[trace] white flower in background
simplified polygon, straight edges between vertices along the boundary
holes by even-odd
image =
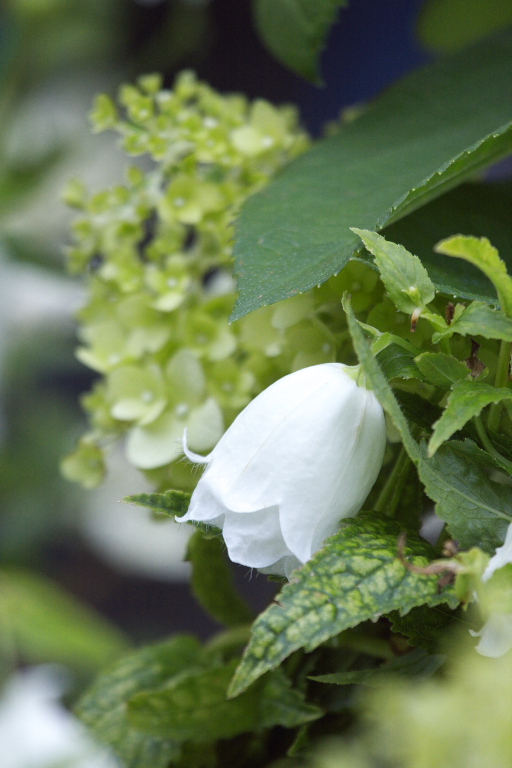
[[[470,631],[473,636],[480,637],[476,650],[482,655],[495,658],[502,656],[512,649],[512,578],[512,574],[503,571],[496,575],[494,589],[491,582],[488,598],[489,617],[479,632]],[[493,578],[494,574],[512,563],[512,523],[508,528],[504,544],[496,550],[482,576],[482,581],[486,584]]]
[[[69,768],[121,768],[114,756],[94,742],[84,726],[60,704],[59,699],[63,691],[62,676],[57,667],[47,667],[31,668],[15,674],[7,682],[0,698],[0,765],[4,768]]]
[[[207,467],[192,497],[188,512],[180,521],[201,521],[221,528],[231,561],[271,573],[287,575],[297,566],[308,561],[328,536],[334,533],[340,520],[357,514],[376,479],[382,463],[386,439],[386,430],[383,410],[374,394],[356,383],[358,370],[336,363],[327,363],[302,369],[275,382],[247,406],[228,429],[209,456],[201,457],[189,451],[184,436],[184,451],[192,461],[205,463]]]

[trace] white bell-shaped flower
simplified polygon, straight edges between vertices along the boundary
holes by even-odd
[[[327,363],[302,369],[277,381],[258,396],[243,410],[223,436],[209,456],[202,457],[188,451],[184,437],[184,451],[192,461],[205,463],[207,467],[192,497],[188,512],[180,521],[201,521],[221,528],[231,561],[271,573],[288,575],[294,568],[310,559],[328,536],[334,533],[340,520],[358,513],[381,468],[386,439],[386,430],[383,410],[374,393],[356,384],[357,370],[337,363]]]

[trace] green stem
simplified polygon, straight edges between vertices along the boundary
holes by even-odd
[[[392,517],[395,511],[400,498],[401,493],[408,477],[411,465],[411,461],[404,447],[402,446],[396,460],[392,471],[384,485],[374,506],[375,510]]]
[[[507,387],[509,379],[510,362],[512,347],[512,342],[501,341],[496,374],[495,379],[495,387]],[[493,431],[497,431],[499,427],[500,419],[502,411],[502,403],[498,402],[491,405],[488,416],[487,423],[488,428]]]
[[[505,468],[510,472],[512,472],[512,462],[507,459],[495,449],[488,436],[482,420],[480,416],[475,416],[473,419],[478,435],[485,450],[492,456]]]

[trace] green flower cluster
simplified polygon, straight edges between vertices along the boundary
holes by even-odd
[[[141,77],[137,86],[121,87],[118,106],[105,95],[98,97],[91,117],[96,131],[112,128],[121,135],[123,149],[130,155],[143,156],[140,165],[127,168],[125,184],[89,196],[81,183],[73,180],[65,194],[66,202],[82,212],[73,227],[74,244],[68,249],[70,271],[87,273],[89,299],[79,315],[81,345],[76,354],[82,362],[102,375],[83,401],[92,429],[63,463],[64,475],[90,488],[100,482],[105,472],[105,452],[124,435],[129,462],[147,473],[157,487],[191,488],[195,482],[186,463],[177,461],[181,455],[181,438],[186,427],[191,450],[207,453],[246,404],[275,379],[305,366],[335,360],[344,344],[350,347],[339,300],[344,290],[356,289],[363,302],[376,286],[379,275],[356,261],[321,288],[255,312],[230,327],[228,320],[234,300],[234,283],[231,272],[233,221],[246,198],[263,187],[282,166],[310,146],[308,137],[298,126],[296,111],[289,107],[276,108],[262,99],[250,103],[240,95],[222,96],[187,72],[178,77],[172,90],[162,90],[158,76]]]

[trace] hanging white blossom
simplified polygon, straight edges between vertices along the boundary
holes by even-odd
[[[277,381],[252,401],[236,419],[207,458],[189,452],[184,435],[184,450],[190,460],[208,465],[192,497],[188,512],[180,521],[201,521],[221,528],[231,561],[271,573],[288,575],[295,567],[308,561],[328,536],[334,533],[340,520],[358,513],[381,468],[386,439],[384,412],[374,393],[355,383],[359,370],[336,363],[327,363],[302,369]]]

